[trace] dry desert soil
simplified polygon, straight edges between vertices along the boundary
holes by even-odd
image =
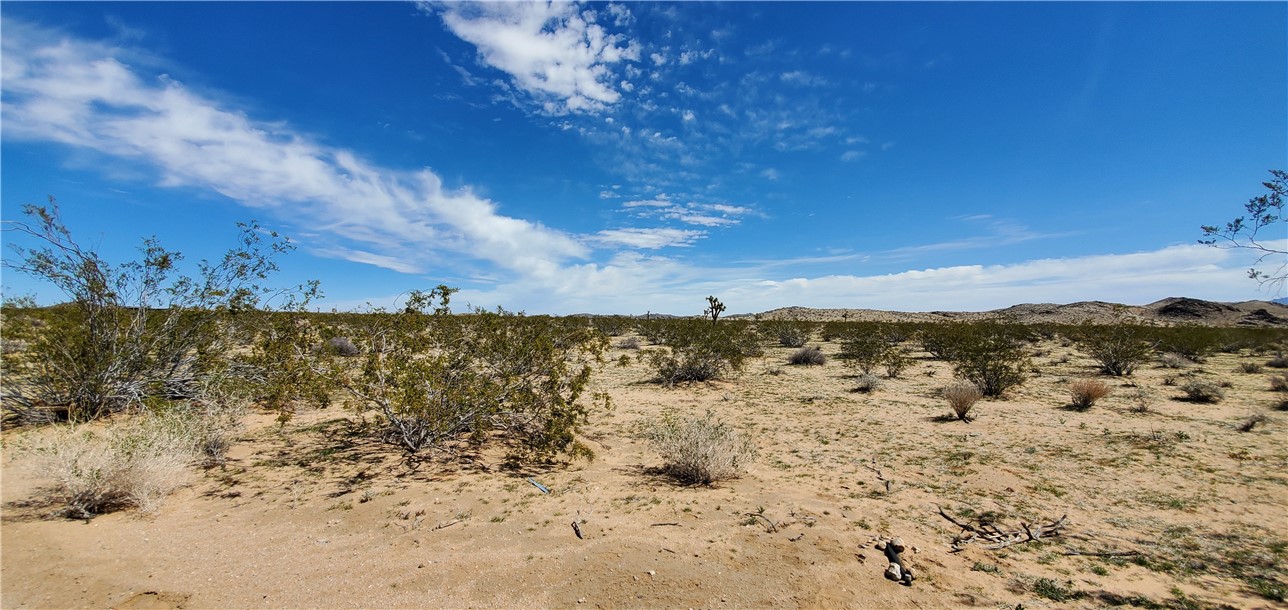
[[[338,406],[299,413],[283,428],[270,413],[249,413],[224,466],[205,471],[152,513],[116,512],[85,521],[56,517],[24,447],[46,429],[14,429],[3,432],[0,604],[5,608],[713,608],[736,607],[913,608],[1282,607],[1288,560],[1288,415],[1269,380],[1284,369],[1238,372],[1241,363],[1266,363],[1267,354],[1221,353],[1179,369],[1149,363],[1128,378],[1098,377],[1094,361],[1058,338],[1032,346],[1035,375],[1003,398],[980,401],[974,422],[954,421],[937,390],[953,379],[951,366],[919,352],[913,366],[872,393],[854,393],[853,371],[834,358],[822,366],[787,366],[788,348],[772,347],[729,380],[668,387],[648,382],[653,372],[629,350],[615,346],[594,379],[595,390],[611,394],[613,408],[595,412],[584,436],[597,455],[593,461],[511,469],[500,452],[409,462],[400,450],[375,440],[360,417]],[[663,412],[700,413],[708,410],[753,438],[760,456],[743,477],[709,486],[681,486],[660,473],[661,459],[642,433]],[[993,550],[985,540],[952,545],[963,530],[939,514],[940,509],[965,525],[991,522],[1006,532],[1065,518],[1061,534]],[[907,587],[882,577],[888,562],[875,544],[884,537],[902,537],[916,580]],[[1106,381],[1114,392],[1086,412],[1069,409],[1068,383],[1091,376]],[[1175,383],[1190,377],[1228,384],[1226,399],[1213,405],[1187,402]],[[1237,425],[1259,412],[1269,419],[1245,433]],[[834,357],[838,344],[813,341]]]

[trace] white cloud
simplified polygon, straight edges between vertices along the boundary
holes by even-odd
[[[840,158],[842,161],[849,162],[855,161],[864,157],[868,154],[866,151],[849,150],[843,153]]]
[[[761,176],[767,179],[776,181],[780,178],[780,174],[777,169],[771,168],[767,168],[759,172]]]
[[[685,110],[682,114],[682,120],[686,122],[690,122],[696,120],[696,114],[691,110]]]
[[[639,45],[620,34],[611,34],[595,21],[596,15],[592,10],[580,11],[577,4],[562,2],[446,2],[420,5],[428,10],[440,14],[443,22],[453,34],[475,45],[483,62],[510,75],[515,85],[542,101],[545,112],[554,114],[600,110],[619,101],[621,94],[611,86],[615,76],[611,65],[626,61],[639,61]],[[629,22],[629,11],[624,5],[610,5],[608,12],[618,26]]]
[[[706,236],[706,232],[701,230],[689,230],[670,228],[627,228],[601,231],[594,236],[593,241],[606,246],[622,246],[645,249],[659,249],[664,247],[683,246],[689,246],[698,240]]]
[[[839,275],[758,282],[753,288],[762,292],[761,303],[805,304],[816,307],[840,306],[917,311],[950,310],[988,310],[1026,302],[1066,303],[1087,300],[1102,300],[1140,305],[1170,296],[1188,296],[1221,300],[1250,290],[1249,280],[1229,265],[1228,253],[1203,246],[1184,245],[1148,252],[1037,260],[1005,265],[969,265],[929,269],[874,276]],[[743,286],[730,294],[753,293],[752,286]],[[734,295],[724,301],[737,302]]]
[[[116,58],[125,53],[102,45],[82,42],[10,20],[3,41],[5,139],[52,141],[142,163],[158,169],[161,186],[192,186],[212,190],[248,206],[269,209],[330,239],[362,245],[311,244],[317,251],[403,271],[419,268],[416,261],[443,250],[489,261],[519,274],[550,275],[567,259],[588,256],[589,250],[573,237],[532,222],[502,215],[492,201],[474,195],[469,189],[447,190],[434,172],[393,170],[372,165],[350,151],[318,144],[278,124],[257,121],[192,92],[167,76],[146,77]]]
[[[780,80],[785,83],[810,87],[818,87],[828,85],[827,81],[821,77],[799,70],[795,70],[780,74]]]

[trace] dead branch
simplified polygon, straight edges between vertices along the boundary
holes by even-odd
[[[1128,557],[1141,555],[1140,551],[1110,551],[1098,552],[1075,550],[1064,551],[1063,555],[1070,556],[1082,556],[1105,557]]]
[[[749,512],[745,515],[755,518],[758,518],[764,520],[766,524],[766,528],[769,533],[777,533],[777,525],[773,521],[766,517],[762,513],[756,512]]]
[[[941,507],[937,507],[940,515],[961,529],[963,533],[953,539],[951,552],[958,552],[964,549],[964,545],[978,540],[990,543],[985,549],[996,550],[1019,544],[1035,541],[1048,537],[1059,535],[1067,519],[1067,514],[1049,523],[1031,525],[1021,521],[1019,529],[1001,530],[993,523],[980,523],[977,527],[961,522],[947,514]]]

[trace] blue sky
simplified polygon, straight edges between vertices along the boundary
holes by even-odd
[[[1232,301],[1271,297],[1246,278],[1247,253],[1196,246],[1200,225],[1225,223],[1261,188],[1270,168],[1288,168],[1288,5],[1281,3],[247,3],[7,3],[2,4],[1,196],[5,220],[54,194],[77,238],[119,261],[151,234],[192,260],[218,256],[235,238],[235,222],[252,219],[292,237],[299,249],[283,262],[282,284],[321,279],[328,309],[391,304],[402,291],[445,283],[463,289],[458,301],[538,313],[699,313],[712,293],[738,313],[792,305],[910,310],[983,310],[1020,303],[1101,300],[1140,304],[1175,295]],[[51,289],[6,270],[5,291],[58,301]]]

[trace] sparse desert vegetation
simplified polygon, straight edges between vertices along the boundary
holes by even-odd
[[[109,361],[77,369],[85,379],[49,376],[45,368],[81,357],[54,348],[102,340],[83,328],[86,309],[5,304],[4,480],[4,605],[336,606],[576,606],[580,600],[604,606],[1002,606],[1270,607],[1283,602],[1288,574],[1288,538],[1275,526],[1288,508],[1288,448],[1280,415],[1285,377],[1262,370],[1288,342],[1285,329],[1134,324],[1129,328],[1008,320],[937,321],[833,319],[787,325],[722,315],[713,298],[705,318],[553,317],[450,309],[450,288],[416,292],[397,310],[339,314],[255,308],[233,325],[207,311],[184,319],[209,321],[188,327],[129,303],[104,303],[107,325],[145,320],[210,333],[180,347],[144,349],[139,383]],[[907,588],[881,577],[888,561],[875,544],[896,538],[916,579]],[[372,565],[362,585],[341,584],[323,600],[305,583]],[[782,340],[788,329],[807,328],[810,348]],[[1025,529],[1057,521],[1059,532],[1034,539]],[[1183,368],[1149,364],[1185,349]],[[1091,346],[1089,337],[1117,338],[1112,354]],[[265,585],[254,590],[229,584],[252,575]],[[216,359],[202,360],[211,345],[228,346]],[[183,375],[154,367],[162,355]],[[538,592],[514,586],[520,582],[543,583]],[[101,572],[108,556],[120,568]]]

